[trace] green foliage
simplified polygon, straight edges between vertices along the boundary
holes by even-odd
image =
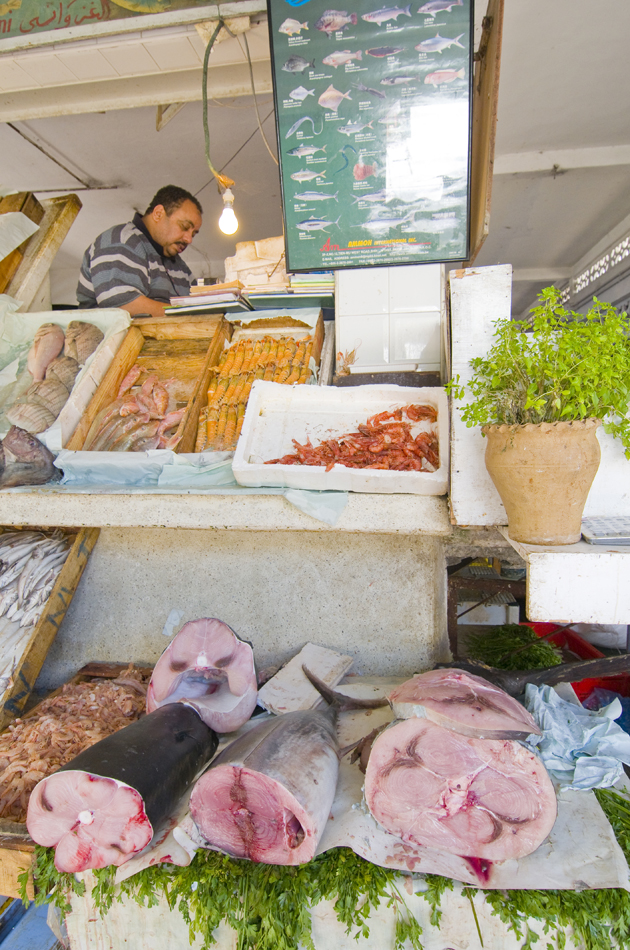
[[[30,901],[27,895],[27,889],[31,872],[35,891],[35,902],[36,906],[51,902],[57,906],[63,914],[69,912],[71,908],[68,897],[73,893],[81,897],[85,892],[85,884],[77,880],[73,874],[59,872],[54,865],[54,850],[36,845],[31,869],[26,869],[18,877],[18,882],[20,886],[20,896],[25,906],[29,905]]]
[[[456,400],[463,399],[468,389],[474,400],[462,408],[462,419],[469,426],[492,424],[521,424],[581,420],[594,417],[604,420],[606,430],[620,438],[630,459],[630,422],[626,417],[630,395],[630,322],[627,313],[618,313],[612,305],[595,300],[592,307],[585,316],[569,311],[562,306],[560,292],[551,286],[541,291],[539,305],[532,309],[531,321],[498,320],[495,324],[495,342],[486,356],[471,359],[473,374],[467,387],[461,386],[458,377],[446,387]]]
[[[524,670],[550,667],[562,663],[561,651],[549,642],[538,638],[532,628],[525,625],[506,624],[494,627],[489,627],[482,633],[468,635],[466,639],[466,652],[470,658],[482,661],[493,667],[508,670]],[[529,643],[532,644],[525,649],[519,649]],[[509,655],[516,649],[520,650],[513,655]]]

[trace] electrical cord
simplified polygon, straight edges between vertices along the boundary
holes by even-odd
[[[253,70],[248,42],[246,34],[241,34],[245,44],[245,49],[248,63],[255,110],[259,129],[265,145],[272,159],[278,167],[279,163],[268,142],[263,129],[260,117],[257,100],[254,81]],[[239,46],[240,44],[240,36],[239,38]]]

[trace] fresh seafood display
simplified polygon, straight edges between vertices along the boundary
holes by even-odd
[[[297,865],[312,859],[328,819],[336,788],[339,764],[334,709],[287,713],[260,723],[221,752],[193,788],[190,805],[193,820],[209,845],[233,856],[270,864]]]
[[[144,713],[146,688],[143,673],[130,667],[114,679],[101,679],[64,685],[61,690],[38,705],[36,713],[22,719],[16,719],[0,737],[0,817],[19,822],[25,822],[28,800],[31,792],[39,781],[68,763],[80,752],[128,725]]]
[[[116,399],[97,414],[87,434],[83,448],[87,451],[143,451],[151,449],[175,449],[181,438],[178,428],[186,410],[185,406],[178,408],[175,398],[170,391],[175,380],[160,381],[157,375],[147,372],[136,363],[122,381]]]
[[[26,485],[38,485],[53,481],[58,481],[62,476],[61,471],[55,467],[53,454],[31,433],[13,424],[4,439],[0,441],[0,489]]]
[[[195,452],[207,449],[234,451],[242,428],[248,398],[254,380],[260,379],[289,384],[306,384],[312,376],[310,365],[313,343],[311,335],[298,341],[289,336],[283,336],[278,339],[268,336],[257,340],[241,339],[223,351],[208,390],[208,405],[200,414]]]
[[[68,399],[81,365],[85,363],[103,339],[103,333],[95,325],[79,321],[72,321],[68,326],[65,333],[61,327],[52,323],[42,324],[36,333],[27,358],[27,369],[35,381],[5,413],[7,421],[32,433],[43,432],[52,425]]]
[[[397,719],[405,719],[413,717],[429,719],[439,725],[465,736],[480,738],[525,740],[530,734],[541,735],[540,729],[531,714],[517,701],[501,689],[480,677],[455,668],[446,670],[435,670],[416,675],[393,691],[388,698]]]
[[[158,661],[153,672],[147,693],[147,713],[169,704],[183,702],[192,707],[209,727],[223,733],[235,731],[251,716],[257,702],[257,682],[251,645],[237,637],[232,629],[219,620],[205,618],[186,623],[171,642]]]
[[[58,870],[68,872],[122,865],[149,844],[155,832],[171,813],[200,770],[214,756],[219,738],[188,705],[179,703],[164,706],[91,746],[58,771],[40,781],[30,796],[26,821],[29,834],[39,844],[55,848],[55,864]]]
[[[542,762],[519,742],[508,740],[479,739],[461,735],[423,718],[411,718],[396,722],[377,737],[371,749],[365,779],[365,799],[374,818],[389,832],[407,842],[462,856],[474,866],[487,870],[487,862],[499,862],[522,857],[535,851],[551,831],[556,818],[557,806],[554,788]]]
[[[408,405],[390,412],[383,412],[370,417],[365,425],[359,425],[358,430],[313,446],[310,439],[303,445],[292,439],[296,452],[268,461],[264,464],[324,466],[329,472],[336,463],[353,468],[401,471],[421,471],[434,472],[439,466],[439,450],[437,438],[432,426],[437,420],[437,412],[432,406],[420,405]],[[414,437],[413,430],[416,423],[431,423],[431,432],[424,427]]]

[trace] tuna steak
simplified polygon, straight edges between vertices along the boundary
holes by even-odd
[[[147,712],[151,712],[161,706],[182,701],[193,707],[208,726],[220,733],[228,733],[236,730],[250,718],[257,701],[257,685],[252,646],[238,638],[231,628],[219,620],[203,618],[185,624],[161,656],[154,669],[147,693]]]
[[[183,704],[166,707],[146,716],[91,746],[59,771],[40,781],[31,794],[27,815],[27,828],[33,840],[42,845],[55,848],[55,865],[59,871],[74,872],[124,864],[149,843],[154,833],[174,809],[199,772],[215,753],[218,742],[216,734],[204,724],[194,710]]]
[[[492,739],[526,739],[529,734],[541,735],[540,730],[532,716],[519,702],[497,687],[480,677],[455,669],[443,670],[434,670],[417,675],[396,688],[388,697],[396,718],[405,719],[413,717],[426,718],[446,728],[465,736]]]
[[[413,718],[396,722],[379,735],[372,748],[365,777],[365,798],[372,815],[388,831],[405,841],[463,856],[474,865],[479,862],[498,862],[522,857],[535,851],[551,831],[556,817],[556,798],[553,786],[541,761],[518,742],[470,738],[456,734],[425,719]]]
[[[336,715],[333,709],[291,712],[262,722],[225,749],[195,785],[190,801],[191,813],[196,825],[211,847],[236,857],[269,864],[299,865],[312,859],[327,822],[335,793],[339,766],[336,732]]]

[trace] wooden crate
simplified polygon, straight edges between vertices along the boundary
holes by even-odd
[[[15,212],[20,212],[39,225],[43,218],[45,212],[43,207],[32,193],[23,192],[6,196],[0,199],[0,214]],[[0,262],[0,293],[5,293],[9,284],[20,265],[31,239],[29,238]]]
[[[175,395],[179,402],[186,402],[186,411],[178,429],[181,439],[176,450],[180,453],[193,451],[197,427],[190,428],[190,418],[207,385],[211,367],[215,365],[223,348],[225,339],[229,339],[231,328],[223,317],[212,319],[151,318],[134,321],[103,380],[94,395],[77,428],[65,447],[71,450],[81,450],[93,421],[100,411],[115,399],[122,381],[135,362],[164,379],[175,377],[179,382]]]
[[[20,897],[18,876],[25,870],[30,868],[35,845],[29,834],[25,824],[5,819],[0,819],[0,894],[9,897]],[[74,684],[97,678],[114,679],[127,668],[127,664],[120,663],[92,662],[83,667],[67,683]],[[38,715],[41,704],[38,704],[22,717],[25,721]],[[153,669],[135,667],[149,677]],[[30,897],[34,896],[32,883],[29,882],[27,890]],[[63,686],[51,693],[47,698],[61,693]]]

